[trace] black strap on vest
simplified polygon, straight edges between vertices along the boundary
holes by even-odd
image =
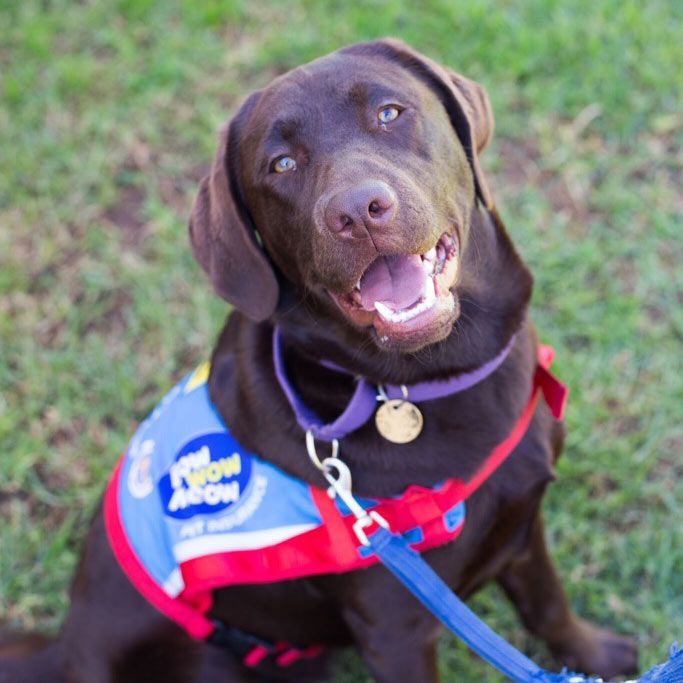
[[[323,649],[320,645],[315,645],[302,648],[283,642],[275,643],[258,637],[236,628],[228,626],[219,620],[212,620],[216,628],[208,638],[207,642],[227,650],[237,657],[244,665],[253,670],[266,674],[272,671],[273,666],[279,668],[286,667],[302,659],[313,659],[318,657]]]
[[[216,626],[216,630],[211,634],[207,640],[212,644],[228,650],[242,661],[253,648],[258,647],[274,652],[276,648],[274,643],[263,639],[236,628],[225,625],[222,621],[214,620],[211,622]]]

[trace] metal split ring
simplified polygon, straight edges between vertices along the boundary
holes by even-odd
[[[376,398],[380,401],[385,402],[390,400],[383,384],[378,384],[377,387],[378,393]],[[401,383],[400,388],[402,392],[404,401],[408,400],[408,389],[406,385],[402,384]]]

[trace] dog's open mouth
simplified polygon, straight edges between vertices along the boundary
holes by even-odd
[[[353,323],[364,326],[373,325],[381,343],[396,341],[423,334],[429,334],[432,329],[440,326],[445,317],[449,317],[456,305],[452,292],[458,269],[458,242],[452,234],[444,232],[435,246],[423,254],[379,255],[367,268],[352,291],[344,294],[330,294],[337,304]]]

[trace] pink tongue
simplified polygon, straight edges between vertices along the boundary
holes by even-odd
[[[362,305],[367,310],[373,310],[375,301],[379,301],[395,311],[407,308],[421,297],[427,275],[422,265],[422,261],[420,255],[396,255],[392,256],[380,256],[373,262],[364,274],[360,283],[360,292]]]

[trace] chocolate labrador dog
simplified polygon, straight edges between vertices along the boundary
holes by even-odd
[[[277,326],[283,366],[300,401],[329,423],[346,409],[359,382],[410,387],[492,369],[466,390],[418,403],[424,422],[407,443],[392,443],[369,419],[341,439],[340,457],[352,472],[354,493],[365,498],[392,499],[414,486],[432,490],[445,480],[470,481],[497,446],[509,436],[527,404],[539,343],[527,311],[533,282],[497,215],[478,159],[492,137],[493,119],[483,88],[392,39],[352,46],[287,73],[249,97],[223,132],[211,172],[201,183],[190,221],[191,248],[217,293],[235,306],[214,350],[208,384],[211,401],[237,441],[250,452],[302,482],[324,491],[327,484],[306,453],[305,434],[275,372],[272,348],[273,330]],[[0,648],[0,680],[99,683],[164,681],[177,683],[267,680],[328,680],[325,654],[281,666],[270,657],[248,667],[237,654],[241,637],[246,651],[255,643],[287,643],[335,648],[355,644],[376,681],[437,682],[436,647],[439,624],[381,565],[215,589],[209,615],[234,636],[224,647],[194,639],[142,597],[116,562],[100,510],[93,521],[73,585],[70,610],[58,639],[6,636]],[[529,630],[545,641],[560,665],[608,677],[631,672],[637,663],[633,642],[592,625],[573,614],[547,551],[539,505],[563,443],[563,427],[540,400],[517,447],[467,500],[467,520],[457,538],[424,551],[423,557],[458,595],[466,598],[489,580],[498,580]],[[315,446],[326,455],[329,444],[319,440]]]

